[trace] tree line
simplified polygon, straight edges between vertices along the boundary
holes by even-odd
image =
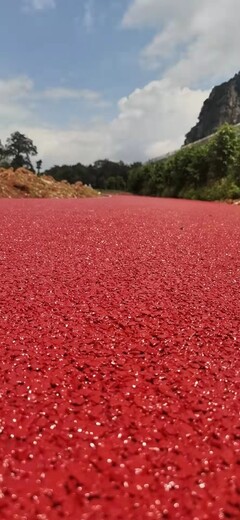
[[[87,185],[91,185],[94,189],[114,191],[122,191],[120,192],[128,191],[128,185],[130,172],[141,165],[141,163],[136,163],[129,165],[122,161],[116,162],[106,159],[102,160],[98,160],[88,166],[79,163],[71,166],[67,165],[59,166],[55,166],[46,171],[46,174],[52,176],[56,181],[66,180],[72,184],[78,181],[80,181]]]
[[[66,180],[71,184],[80,181],[84,184],[91,185],[93,188],[105,190],[126,191],[128,188],[128,180],[131,169],[140,165],[140,163],[136,163],[132,165],[125,164],[123,161],[116,162],[106,159],[96,161],[88,166],[79,163],[75,165],[64,165],[60,166],[56,165],[43,173],[51,176],[58,181]],[[39,175],[42,173],[42,160],[37,160],[35,168],[33,165],[33,157],[37,156],[37,148],[31,139],[17,131],[13,133],[6,141],[4,146],[0,140],[0,167],[11,168],[16,169],[24,167]]]
[[[225,123],[207,143],[195,143],[182,148],[172,156],[155,162],[150,162],[133,169],[130,173],[128,181],[128,190],[135,194],[152,196],[209,200],[220,200],[240,198],[240,133],[232,126]]]
[[[46,172],[57,180],[67,179],[71,184],[81,179],[83,183],[90,184],[95,188],[129,192],[138,195],[209,200],[219,200],[240,198],[240,135],[232,125],[224,124],[208,142],[192,144],[182,148],[174,154],[167,158],[152,162],[127,165],[121,161],[117,163],[107,160],[96,161],[93,165],[87,166],[79,164],[72,166],[55,166]]]
[[[88,166],[82,164],[55,166],[44,172],[58,181],[65,180],[72,184],[78,181],[90,185],[95,189],[115,191],[125,191],[140,195],[209,200],[215,200],[240,198],[240,135],[233,126],[225,124],[218,131],[207,143],[197,143],[182,148],[170,157],[155,162],[126,164],[122,161],[116,162],[106,159],[96,161]],[[23,166],[40,175],[42,171],[42,160],[36,161],[36,168],[33,167],[32,160],[37,154],[37,149],[32,140],[16,131],[7,140],[4,147],[0,140],[0,166],[18,168]]]

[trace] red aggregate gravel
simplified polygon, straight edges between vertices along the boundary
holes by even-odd
[[[0,337],[0,377],[0,519],[23,520],[118,520],[176,519],[191,520],[240,519],[240,423],[239,418],[240,346],[240,213],[239,208],[222,204],[124,197],[84,200],[0,200]]]

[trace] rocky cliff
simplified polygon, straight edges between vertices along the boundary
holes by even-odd
[[[234,124],[240,123],[240,72],[227,82],[215,87],[212,91],[208,99],[204,103],[199,116],[197,124],[194,126],[186,136],[185,145],[196,141],[214,133],[218,127],[225,123]]]

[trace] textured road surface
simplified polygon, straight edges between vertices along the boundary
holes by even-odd
[[[240,423],[239,419],[240,357],[240,208],[220,204],[126,197],[90,200],[60,201],[0,200],[0,345],[0,518],[12,520],[145,520],[149,519],[216,520],[240,518]]]

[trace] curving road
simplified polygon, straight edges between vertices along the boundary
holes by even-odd
[[[125,196],[91,200],[0,200],[0,345],[0,520],[149,520],[219,520],[240,518],[240,422],[239,411],[240,365],[240,208],[222,204],[153,199]]]

